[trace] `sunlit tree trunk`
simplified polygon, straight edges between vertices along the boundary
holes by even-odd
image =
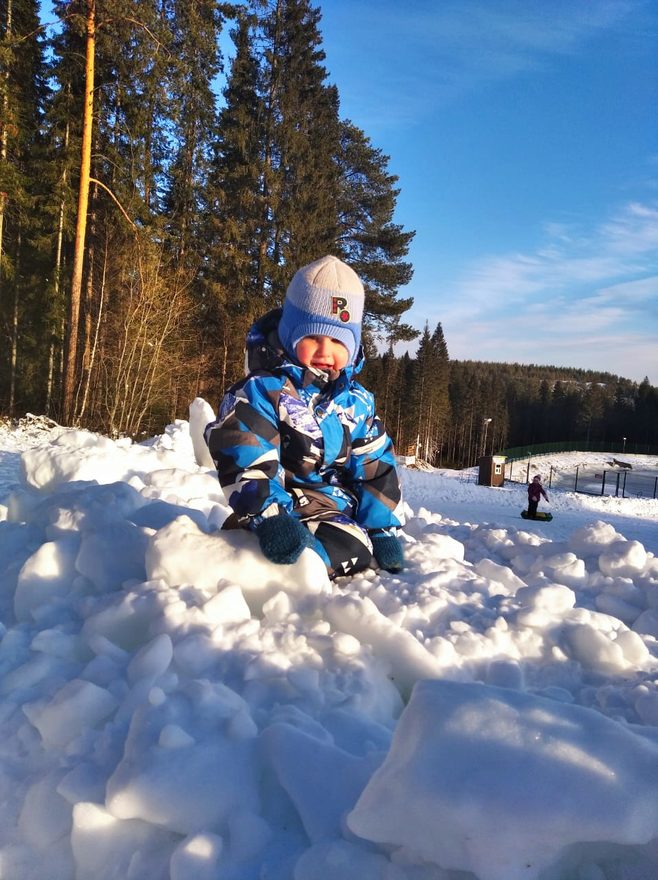
[[[93,342],[90,348],[85,378],[82,402],[79,409],[79,416],[81,420],[86,412],[88,404],[92,377],[98,346],[101,325],[104,318],[104,310],[106,283],[109,258],[107,239],[103,258],[102,277],[100,283],[98,310],[95,326]]]
[[[79,321],[88,208],[90,183],[93,118],[96,10],[95,0],[87,0],[86,29],[86,58],[84,111],[78,206],[72,276],[68,315],[69,322],[63,383],[63,393],[62,406],[64,422],[70,424],[74,416],[75,396],[75,387],[77,379],[77,357]]]
[[[20,276],[20,269],[19,264],[20,254],[21,236],[19,231],[17,236],[16,257],[16,263],[13,286],[13,303],[11,325],[10,377],[10,385],[8,407],[10,416],[14,416],[14,411],[16,399],[17,359],[18,347],[19,323],[19,297],[18,280]]]

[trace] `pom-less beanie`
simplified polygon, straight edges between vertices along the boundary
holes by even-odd
[[[288,286],[278,330],[280,340],[286,352],[294,358],[296,345],[306,336],[323,335],[339,340],[348,350],[350,363],[354,362],[361,340],[361,326],[364,304],[364,288],[357,274],[351,268],[334,256],[325,256],[298,270]]]

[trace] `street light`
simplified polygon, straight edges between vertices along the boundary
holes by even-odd
[[[484,418],[483,421],[484,431],[483,448],[482,455],[486,455],[486,448],[487,436],[488,426],[492,419],[490,418]]]
[[[623,445],[622,449],[622,453],[623,455],[625,451],[625,447],[627,438],[624,436],[623,438],[622,436]]]

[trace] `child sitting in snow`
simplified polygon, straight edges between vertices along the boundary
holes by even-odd
[[[252,326],[247,337],[247,377],[233,386],[224,397],[217,420],[205,427],[205,438],[233,513],[225,527],[243,527],[255,532],[264,555],[274,563],[293,564],[308,546],[323,558],[330,576],[351,574],[366,568],[374,557],[380,567],[395,573],[403,568],[403,550],[395,531],[402,525],[401,494],[392,442],[375,412],[373,395],[354,380],[365,361],[360,343],[365,290],[355,271],[336,258],[328,255],[297,271],[288,287],[283,307],[267,313]]]
[[[528,514],[530,518],[536,518],[537,510],[541,496],[543,496],[546,501],[548,501],[548,497],[541,483],[541,475],[535,475],[528,486]]]

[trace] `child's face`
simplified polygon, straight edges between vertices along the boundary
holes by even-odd
[[[298,361],[304,366],[311,367],[327,372],[342,370],[348,363],[349,356],[347,348],[339,341],[330,337],[317,335],[304,337],[296,346],[295,353]]]

